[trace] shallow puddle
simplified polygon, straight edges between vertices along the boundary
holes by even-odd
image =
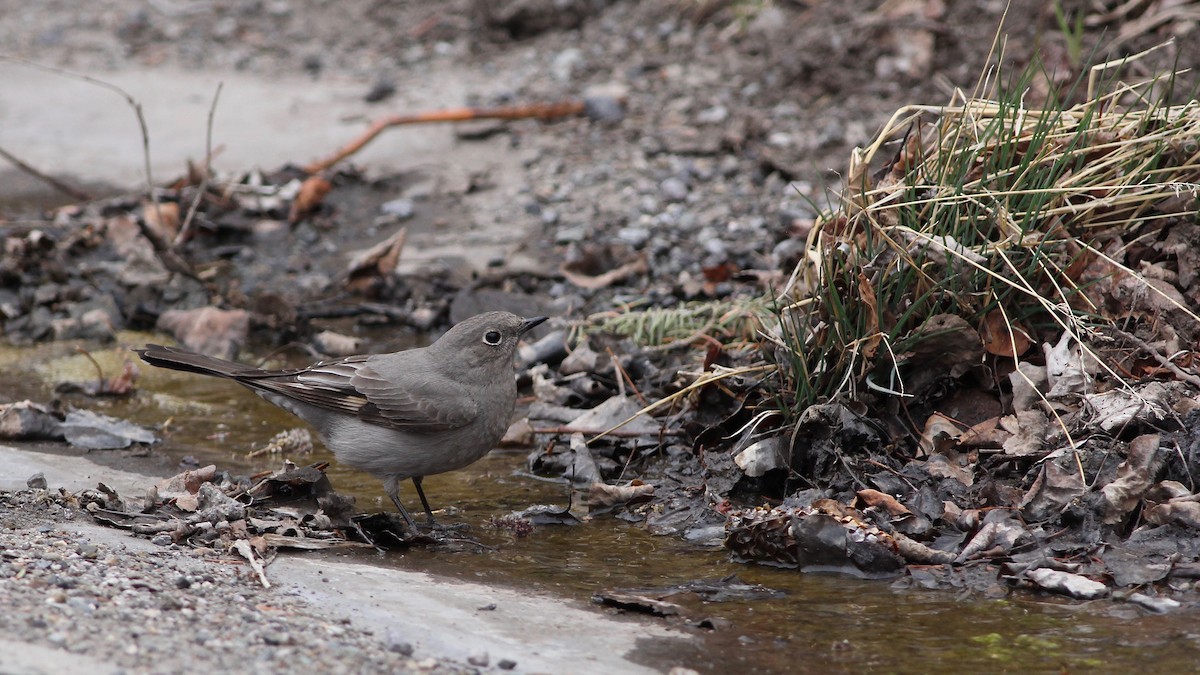
[[[1136,671],[1193,672],[1200,657],[1200,632],[1189,612],[1154,617],[1130,606],[1103,602],[1080,604],[1043,596],[1021,595],[1001,601],[918,589],[895,589],[888,581],[867,581],[731,563],[723,551],[698,549],[675,538],[655,537],[608,515],[577,527],[541,527],[522,540],[487,528],[487,520],[536,503],[567,504],[566,487],[524,475],[525,452],[495,452],[465,471],[427,478],[424,486],[434,508],[455,507],[441,519],[469,523],[471,536],[498,549],[482,553],[413,550],[408,552],[339,554],[361,561],[545,593],[588,604],[595,593],[623,588],[660,587],[730,575],[787,593],[779,599],[710,603],[674,597],[683,607],[683,618],[642,618],[646,621],[691,622],[713,618],[719,629],[690,629],[699,638],[691,654],[648,640],[633,659],[657,667],[683,664],[704,672],[886,672],[903,673]],[[231,382],[142,366],[141,392],[133,400],[77,400],[77,404],[153,426],[169,419],[169,438],[153,451],[160,467],[172,468],[185,454],[237,473],[278,468],[280,459],[244,457],[279,431],[296,426],[296,420]],[[48,400],[53,381],[93,377],[92,365],[65,345],[27,350],[0,349],[0,364],[11,379],[8,397]],[[361,510],[390,510],[377,479],[335,464],[328,473],[336,489],[356,495]],[[124,353],[114,350],[95,354],[108,373],[116,372]],[[420,511],[410,484],[401,495],[411,511]],[[320,447],[310,461],[334,459]],[[140,345],[140,336],[125,334],[122,341]]]

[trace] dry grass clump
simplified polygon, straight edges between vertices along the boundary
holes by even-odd
[[[772,335],[793,412],[838,396],[858,397],[864,387],[888,394],[921,395],[904,385],[913,368],[941,367],[912,358],[921,343],[963,326],[945,321],[945,316],[960,317],[994,356],[1016,359],[1034,342],[1067,333],[1096,361],[1097,328],[1117,320],[1151,322],[1165,313],[1184,317],[1191,329],[1174,326],[1170,335],[1195,334],[1200,322],[1181,292],[1168,282],[1180,272],[1168,255],[1147,255],[1171,228],[1195,228],[1200,183],[1200,106],[1195,99],[1176,104],[1177,74],[1135,83],[1096,84],[1118,64],[1096,66],[1083,103],[1062,105],[1074,92],[1064,92],[1035,109],[1022,102],[1037,70],[1028,69],[1007,86],[993,86],[990,96],[957,94],[947,107],[912,105],[897,111],[870,146],[854,152],[840,204],[820,219],[810,240],[810,256],[795,270],[780,312],[781,329]]]

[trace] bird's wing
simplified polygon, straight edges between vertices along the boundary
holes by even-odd
[[[460,385],[444,377],[436,377],[430,369],[406,369],[403,385],[395,383],[397,378],[385,376],[368,363],[358,368],[353,379],[353,387],[367,397],[369,403],[359,411],[359,416],[366,421],[402,430],[431,431],[454,429],[467,425],[476,419],[479,410],[471,394]]]
[[[318,364],[295,376],[294,382],[267,388],[313,405],[354,415],[369,423],[401,430],[428,432],[462,427],[474,420],[477,414],[477,406],[469,393],[459,385],[445,378],[432,376],[432,371],[418,363],[394,363],[388,368],[397,374],[393,377],[384,376],[373,365],[371,357],[352,357],[340,361]],[[395,384],[402,379],[404,384]],[[260,381],[259,386],[268,384]]]

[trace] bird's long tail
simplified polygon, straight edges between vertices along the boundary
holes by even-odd
[[[146,363],[159,367],[220,377],[233,378],[252,376],[263,371],[246,365],[173,347],[150,344],[143,349],[134,350]]]

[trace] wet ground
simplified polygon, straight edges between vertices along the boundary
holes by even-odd
[[[288,559],[357,563],[553,596],[580,605],[592,605],[594,596],[614,591],[660,589],[696,581],[714,582],[735,573],[741,581],[784,593],[781,597],[707,602],[687,593],[668,598],[681,607],[677,616],[656,617],[604,608],[595,609],[650,625],[674,627],[695,638],[694,642],[646,639],[628,658],[655,668],[684,664],[703,672],[844,672],[951,673],[977,671],[1052,672],[1091,670],[1126,671],[1139,667],[1149,649],[1162,672],[1185,672],[1193,666],[1200,638],[1185,612],[1153,617],[1136,608],[1107,601],[1091,604],[1018,594],[1003,600],[922,588],[918,580],[870,581],[732,563],[726,551],[700,548],[673,537],[659,537],[607,515],[577,527],[543,526],[524,539],[488,528],[488,520],[537,503],[566,504],[567,488],[526,473],[524,450],[497,451],[464,471],[427,478],[425,486],[435,508],[451,507],[440,518],[470,524],[470,536],[497,549],[478,553],[417,548],[402,553],[286,553]],[[95,451],[87,459],[156,474],[171,473],[185,455],[233,471],[249,472],[276,468],[278,458],[246,459],[246,453],[295,421],[232,383],[147,368],[137,397],[94,407],[150,425],[168,419],[169,437],[151,452]],[[6,369],[35,398],[47,396],[48,382],[88,375],[92,365],[60,344],[48,349],[3,352]],[[335,465],[328,472],[337,490],[354,494],[362,511],[389,510],[378,482],[370,476]],[[106,368],[118,363],[123,352],[113,350],[92,354]],[[334,459],[319,447],[311,461]],[[127,333],[122,339],[133,342],[142,336]]]

